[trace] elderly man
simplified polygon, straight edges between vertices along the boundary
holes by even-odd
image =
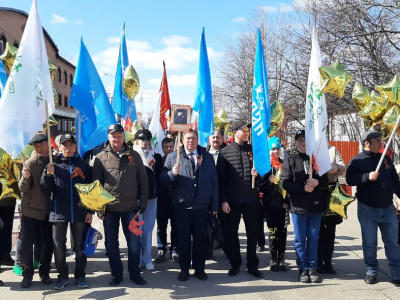
[[[216,129],[215,128],[214,134],[210,136],[209,137],[209,143],[208,152],[212,154],[216,164],[217,162],[218,156],[220,152],[226,145],[224,142],[223,137],[223,135],[220,130]]]
[[[399,177],[389,156],[385,156],[382,164],[377,172],[375,171],[381,156],[379,150],[382,144],[382,136],[381,132],[369,130],[364,133],[361,139],[364,150],[350,161],[346,174],[346,180],[349,185],[358,187],[355,195],[358,201],[358,219],[361,226],[363,253],[365,263],[367,267],[366,277],[364,279],[365,283],[370,284],[376,284],[379,270],[379,266],[377,258],[377,231],[379,226],[385,249],[385,253],[388,260],[391,271],[391,278],[393,283],[399,285],[400,283],[400,250],[397,244],[398,226],[398,221],[393,203],[393,192],[400,198],[400,184]]]
[[[220,183],[222,210],[227,216],[222,217],[224,239],[228,257],[232,268],[228,272],[228,276],[237,276],[242,261],[240,253],[240,246],[238,234],[239,226],[242,214],[246,229],[247,243],[247,268],[249,273],[258,278],[262,278],[263,274],[258,269],[259,260],[256,253],[259,211],[260,209],[258,193],[257,189],[252,188],[252,175],[258,175],[256,171],[253,167],[252,146],[247,142],[249,137],[251,125],[241,121],[237,121],[232,124],[232,129],[234,133],[234,142],[229,146],[224,148],[218,157],[217,166]]]
[[[130,221],[134,218],[137,212],[143,213],[146,208],[148,197],[148,183],[146,171],[140,155],[136,152],[128,148],[125,142],[124,128],[119,124],[113,124],[108,129],[108,141],[103,149],[96,157],[93,164],[92,177],[93,180],[99,180],[103,186],[111,195],[115,197],[115,201],[107,204],[104,218],[105,240],[105,244],[113,277],[109,284],[113,286],[119,285],[123,279],[123,265],[120,257],[119,242],[119,225],[121,221],[128,248],[128,268],[130,279],[139,285],[143,285],[147,282],[140,276],[140,270],[139,266],[140,258],[140,237],[129,230]]]
[[[195,270],[195,276],[202,280],[207,280],[208,278],[205,272],[205,229],[207,217],[211,210],[215,215],[218,210],[218,199],[219,195],[217,174],[214,161],[212,155],[207,152],[206,149],[198,145],[198,132],[191,129],[183,135],[183,145],[180,149],[180,160],[178,165],[177,160],[177,152],[170,153],[167,157],[161,176],[161,183],[166,185],[171,184],[172,186],[173,202],[176,214],[178,224],[179,246],[179,260],[181,271],[178,276],[178,280],[185,281],[189,278],[189,271],[191,260],[192,265]],[[193,248],[192,245],[192,236],[193,238]]]
[[[18,185],[23,195],[21,205],[21,265],[24,266],[22,275],[23,279],[21,283],[21,288],[28,288],[32,285],[32,281],[34,273],[33,258],[33,246],[38,232],[40,234],[41,250],[40,257],[39,274],[42,283],[47,285],[53,283],[49,276],[53,251],[52,226],[49,220],[49,203],[50,197],[41,191],[40,182],[44,170],[49,161],[49,149],[47,141],[47,136],[44,134],[36,134],[29,144],[33,145],[36,155],[28,159],[24,164],[21,178]]]

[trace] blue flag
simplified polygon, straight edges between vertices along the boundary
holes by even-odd
[[[7,80],[7,76],[6,71],[1,59],[0,60],[0,98],[3,93],[3,91],[6,85]]]
[[[109,99],[99,75],[93,62],[82,39],[81,42],[79,58],[75,74],[69,102],[71,106],[79,110],[81,117],[81,125],[79,126],[79,118],[77,117],[76,121],[77,137],[80,136],[81,156],[87,151],[104,142],[107,140],[107,130],[110,125],[116,123],[115,115],[110,104]],[[79,134],[79,127],[81,129]]]
[[[125,119],[128,113],[128,96],[124,93],[122,83],[125,70],[128,67],[129,63],[125,37],[125,22],[121,30],[121,35],[119,52],[117,68],[115,80],[114,93],[112,101],[112,107],[114,112],[120,116]]]
[[[135,100],[131,100],[133,101],[128,101],[128,106],[127,117],[128,115],[130,119],[133,123],[137,118],[137,113],[135,105]]]
[[[253,150],[254,166],[258,173],[263,176],[271,170],[270,160],[270,156],[268,148],[268,136],[267,131],[270,125],[271,119],[269,99],[268,88],[268,78],[263,47],[260,34],[260,30],[258,28],[257,37],[257,43],[254,68],[252,111],[252,142]]]
[[[208,137],[214,134],[214,116],[213,105],[212,90],[210,70],[205,38],[204,27],[201,37],[200,48],[199,63],[197,76],[193,110],[198,113],[198,122],[199,144],[204,147],[206,147],[208,142]]]

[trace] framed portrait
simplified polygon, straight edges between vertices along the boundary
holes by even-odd
[[[191,111],[191,107],[190,105],[186,105],[172,104],[171,114],[172,118],[171,119],[170,130],[173,131],[188,131],[190,127],[190,123],[191,117],[190,113]]]

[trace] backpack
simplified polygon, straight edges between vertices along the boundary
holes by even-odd
[[[102,239],[102,237],[101,233],[94,228],[90,226],[91,227],[88,227],[84,243],[84,247],[83,252],[85,255],[89,256],[93,255],[96,249],[98,243],[99,242],[97,241]]]

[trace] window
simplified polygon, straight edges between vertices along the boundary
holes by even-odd
[[[60,120],[58,120],[57,125],[57,130],[60,131],[62,130],[62,121]]]
[[[58,78],[58,82],[61,82],[61,70],[62,69],[58,68],[58,73],[57,71]]]
[[[72,87],[73,83],[73,77],[71,73],[70,75],[70,87]]]
[[[6,37],[3,35],[1,35],[0,38],[0,54],[1,54],[5,51],[6,45],[6,41],[7,43]]]
[[[68,84],[68,80],[67,73],[68,72],[64,71],[64,82],[66,86]]]
[[[62,95],[60,94],[58,94],[58,106],[62,106]]]
[[[68,107],[68,97],[66,96],[64,96],[64,107]]]
[[[66,120],[64,120],[64,132],[68,132],[68,121]]]

